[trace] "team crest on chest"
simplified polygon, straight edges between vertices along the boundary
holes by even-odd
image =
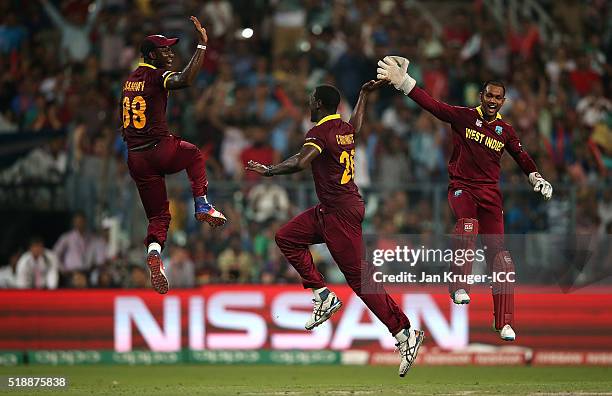
[[[502,126],[499,126],[499,125],[495,127],[495,131],[498,135],[502,135],[503,130]]]
[[[478,119],[477,119],[475,123],[476,126],[478,127],[482,127],[482,120]]]

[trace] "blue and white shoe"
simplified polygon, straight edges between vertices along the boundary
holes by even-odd
[[[306,322],[305,327],[307,330],[311,330],[328,320],[331,316],[341,308],[342,303],[334,293],[327,290],[328,293],[325,299],[320,298],[315,292],[315,299],[313,299],[314,306],[311,318]]]
[[[403,378],[416,360],[420,346],[421,346],[424,339],[424,331],[412,329],[405,329],[394,336],[398,342],[396,346],[401,358],[399,369],[399,376]]]
[[[221,226],[225,224],[227,220],[225,216],[222,213],[215,209],[213,205],[207,201],[206,197],[197,197],[194,199],[195,207],[195,217],[197,221],[202,222],[207,222],[210,226],[215,227]]]

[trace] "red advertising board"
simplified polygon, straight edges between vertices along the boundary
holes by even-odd
[[[137,349],[148,349],[156,351],[174,351],[182,349],[327,349],[342,350],[363,348],[373,351],[393,350],[394,340],[347,286],[334,286],[334,290],[344,302],[343,308],[333,318],[332,322],[309,332],[302,329],[311,308],[311,293],[296,286],[228,285],[211,285],[198,289],[174,290],[162,297],[149,290],[122,290],[0,291],[0,350],[75,349],[107,349],[121,352]],[[517,288],[516,303],[516,320],[517,340],[513,345],[543,350],[576,351],[612,351],[612,288],[599,287],[569,294],[561,294],[553,288]],[[491,329],[492,319],[491,297],[483,290],[473,294],[472,302],[466,306],[452,305],[445,288],[424,288],[401,293],[392,293],[416,327],[424,329],[427,335],[426,346],[446,350],[461,349],[473,344],[505,345]]]

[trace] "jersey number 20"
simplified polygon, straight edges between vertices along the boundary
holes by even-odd
[[[349,182],[350,180],[354,178],[354,159],[355,151],[353,148],[350,153],[346,151],[342,151],[340,158],[340,163],[345,165],[345,169],[342,176],[340,183],[345,184]]]
[[[129,97],[123,97],[123,127],[126,128],[130,125],[130,119],[133,125],[136,129],[141,129],[145,127],[146,121],[145,111],[146,109],[146,102],[142,96],[137,96],[132,99],[131,103]],[[132,115],[130,118],[130,112]]]

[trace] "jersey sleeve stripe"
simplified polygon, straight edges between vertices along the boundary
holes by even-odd
[[[313,146],[318,149],[321,154],[322,152],[322,148],[318,145],[312,142],[307,142],[303,144],[305,145],[304,146],[310,145]]]
[[[163,81],[163,86],[166,90],[166,83],[168,79],[171,75],[176,74],[176,72],[171,72],[169,73],[168,73],[165,77]]]

